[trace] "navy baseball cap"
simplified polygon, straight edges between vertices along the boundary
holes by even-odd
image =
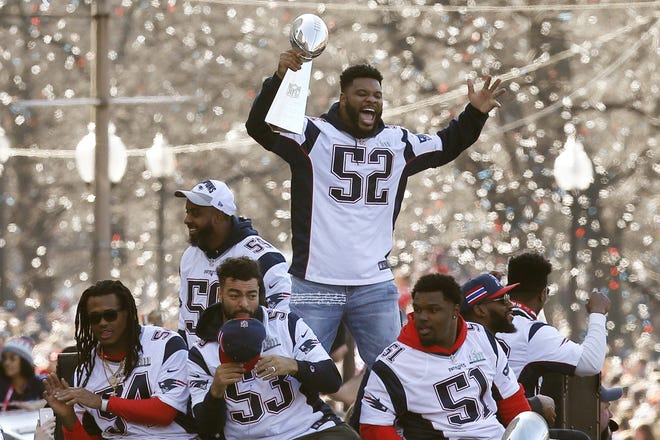
[[[220,361],[224,363],[227,362],[232,362],[244,364],[244,368],[246,372],[251,371],[254,366],[260,357],[266,335],[266,331],[264,326],[261,321],[253,318],[238,318],[229,320],[223,324],[218,334],[219,350]]]
[[[496,277],[490,274],[482,274],[471,279],[461,286],[461,291],[464,297],[461,307],[461,312],[466,312],[476,305],[481,303],[499,298],[520,284],[518,283],[512,284],[504,287]]]
[[[607,388],[601,385],[600,388],[600,400],[603,402],[609,402],[617,400],[621,398],[623,394],[623,389],[619,387]]]

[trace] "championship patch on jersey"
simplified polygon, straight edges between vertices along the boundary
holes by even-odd
[[[266,337],[266,338],[263,343],[263,347],[262,352],[263,353],[281,345],[281,343],[277,337]]]
[[[315,339],[310,339],[306,340],[303,344],[300,345],[299,350],[303,352],[304,354],[308,354],[315,347],[320,343],[318,339],[314,338]]]
[[[141,357],[140,357],[136,366],[137,367],[151,366],[151,360],[149,356],[143,356]]]
[[[475,352],[477,351],[474,351],[469,354],[469,360],[470,364],[486,360],[486,358],[483,352],[481,351]]]

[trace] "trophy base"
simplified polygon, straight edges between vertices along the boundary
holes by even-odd
[[[278,132],[301,134],[303,130],[305,113],[311,75],[312,61],[302,63],[302,69],[295,72],[287,70],[265,119],[273,131]]]

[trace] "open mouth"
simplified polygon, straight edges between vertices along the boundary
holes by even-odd
[[[376,110],[372,108],[364,108],[360,111],[359,115],[359,119],[361,124],[368,126],[370,126],[374,125],[376,117]]]
[[[420,327],[422,328],[418,328],[418,333],[420,337],[423,336],[428,336],[431,332],[430,328],[424,327]]]

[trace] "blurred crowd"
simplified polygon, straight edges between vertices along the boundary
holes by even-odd
[[[0,306],[0,347],[10,338],[20,336],[27,336],[35,342],[33,357],[36,373],[43,374],[55,371],[58,354],[67,347],[75,346],[74,327],[76,304],[72,304],[67,301],[55,301],[53,310],[47,312],[40,308],[36,309],[27,307],[17,308],[14,301],[9,301]],[[178,310],[167,311],[151,310],[146,310],[139,315],[142,323],[162,326],[172,330],[176,330],[176,319]]]
[[[611,402],[611,410],[613,414],[613,419],[619,423],[619,430],[613,433],[613,440],[646,440],[660,437],[660,365],[657,351],[653,351],[648,348],[638,347],[633,350],[626,356],[607,356],[603,372],[603,383],[607,386],[621,387],[624,395],[618,400]]]
[[[624,392],[622,397],[611,404],[613,419],[619,423],[620,429],[613,434],[613,440],[646,440],[655,438],[660,439],[660,365],[657,346],[659,342],[645,341],[623,351],[608,354],[602,376],[602,383],[608,387],[621,387]],[[13,337],[28,336],[34,340],[33,360],[37,375],[55,371],[57,356],[65,347],[74,345],[74,330],[75,304],[60,302],[54,310],[47,312],[30,308],[21,311],[10,303],[10,307],[0,307],[0,346]],[[176,329],[176,311],[164,311],[144,311],[141,317],[144,323],[162,325],[171,329]],[[358,371],[362,365],[361,359],[356,355]]]

